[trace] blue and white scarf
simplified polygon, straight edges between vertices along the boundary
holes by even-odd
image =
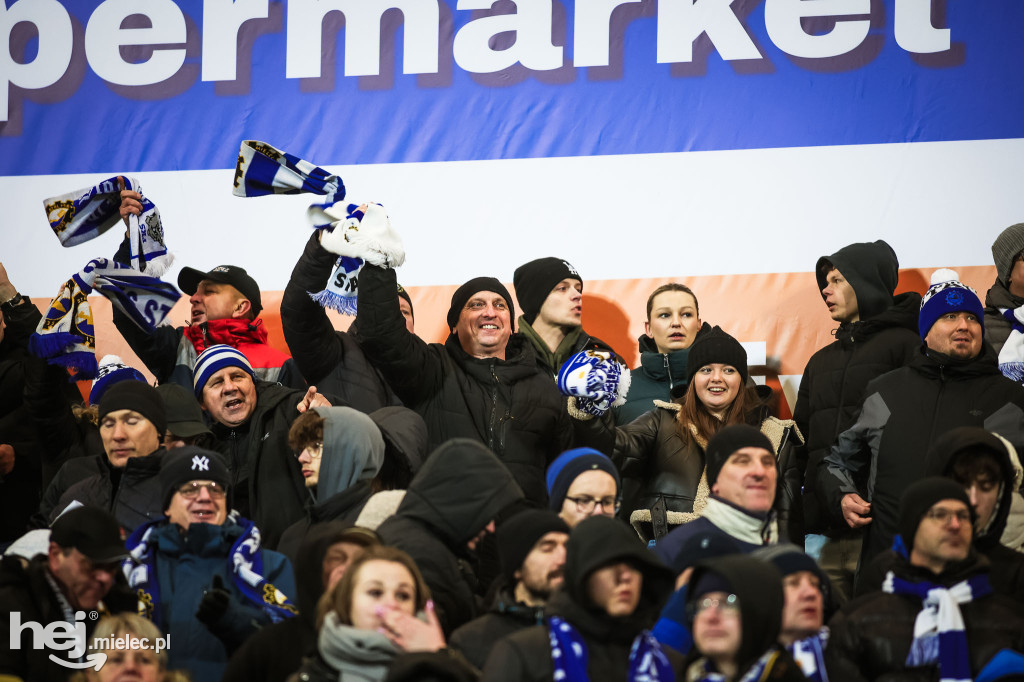
[[[157,207],[143,195],[137,179],[127,176],[116,176],[105,180],[95,186],[46,199],[44,206],[51,227],[63,246],[70,247],[96,238],[121,221],[119,210],[121,203],[120,192],[122,188],[139,192],[142,197],[142,215],[129,215],[129,237],[132,268],[154,277],[160,277],[167,271],[173,261],[173,255],[169,253],[165,243],[163,227]]]
[[[934,584],[927,581],[911,582],[898,577],[890,570],[886,576],[882,586],[883,591],[891,594],[913,596],[922,600],[922,608],[915,621],[914,638],[906,660],[907,667],[918,667],[938,664],[941,682],[966,682],[972,679],[969,651],[962,614],[959,605],[992,593],[987,574],[973,576],[950,587]]]
[[[625,403],[631,376],[626,366],[620,362],[615,354],[609,351],[585,350],[570,357],[559,370],[556,382],[561,394],[575,398],[575,406],[577,410],[592,417],[599,417],[613,407],[618,407]]]
[[[779,654],[778,648],[771,647],[748,669],[744,675],[734,682],[756,682],[764,679],[766,673],[774,663]],[[703,663],[703,669],[697,682],[726,682],[726,677],[722,674],[712,669],[711,664],[709,659],[701,659]]]
[[[1024,306],[1016,309],[1008,308],[999,308],[1000,313],[1011,325],[1011,330],[998,355],[998,363],[1001,374],[1019,383],[1024,383]]]
[[[298,614],[297,610],[288,597],[262,577],[263,566],[259,532],[254,523],[232,512],[224,523],[241,525],[244,531],[233,544],[226,559],[235,587],[254,605],[265,613],[274,624]],[[130,555],[121,565],[130,587],[136,591],[139,602],[139,614],[157,623],[161,623],[159,581],[156,572],[156,555],[152,545],[152,534],[160,527],[168,525],[165,519],[150,522],[138,528],[125,543]]]
[[[87,296],[94,291],[108,298],[114,307],[123,312],[141,328],[150,333],[163,321],[181,294],[172,285],[116,262],[99,258],[91,261],[81,270],[64,283],[29,341],[29,351],[51,364],[67,367],[79,380],[95,378],[97,372],[94,319]]]
[[[573,626],[557,616],[548,618],[548,627],[554,673],[553,680],[560,682],[581,682],[589,680],[587,672],[587,650],[583,639]],[[650,631],[644,630],[634,639],[629,658],[629,670],[627,679],[631,682],[659,682],[674,681],[675,677],[670,663],[657,640],[651,635]]]
[[[793,643],[787,648],[805,677],[812,682],[829,682],[824,660],[824,650],[827,645],[830,632],[827,627],[822,627],[817,633]]]

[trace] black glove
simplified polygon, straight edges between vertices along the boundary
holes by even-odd
[[[220,576],[215,574],[210,588],[204,590],[203,596],[195,615],[198,620],[208,626],[214,625],[228,610],[230,599],[229,593],[225,588]]]

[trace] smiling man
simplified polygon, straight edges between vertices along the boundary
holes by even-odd
[[[534,350],[528,339],[513,332],[514,311],[511,296],[503,284],[493,277],[476,277],[455,290],[446,319],[450,334],[444,344],[429,344],[408,331],[397,299],[395,270],[366,264],[361,271],[358,290],[357,339],[365,355],[379,371],[404,404],[419,413],[427,424],[430,450],[454,437],[471,438],[488,446],[509,469],[529,500],[541,505],[546,501],[544,474],[547,464],[571,445],[572,428],[561,397],[553,381],[537,368]]]

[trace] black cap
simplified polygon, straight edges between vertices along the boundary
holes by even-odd
[[[161,384],[156,389],[165,403],[167,423],[167,429],[174,435],[183,438],[191,438],[204,434],[212,434],[204,421],[202,410],[192,391],[176,383]]]
[[[99,564],[108,563],[125,558],[128,554],[125,548],[120,526],[116,518],[106,510],[96,507],[84,506],[73,509],[62,514],[54,521],[51,527],[50,540],[65,549],[74,548],[93,562]]]
[[[245,269],[234,265],[218,265],[208,272],[204,272],[188,267],[182,268],[178,276],[178,285],[182,292],[191,296],[196,292],[201,281],[208,280],[231,285],[250,301],[254,317],[259,315],[262,309],[260,289],[256,281],[247,273]]]

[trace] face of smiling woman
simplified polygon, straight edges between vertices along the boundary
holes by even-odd
[[[698,399],[712,415],[720,418],[737,397],[742,386],[742,378],[738,370],[733,366],[720,363],[712,363],[703,366],[696,373],[693,379],[696,395]]]

